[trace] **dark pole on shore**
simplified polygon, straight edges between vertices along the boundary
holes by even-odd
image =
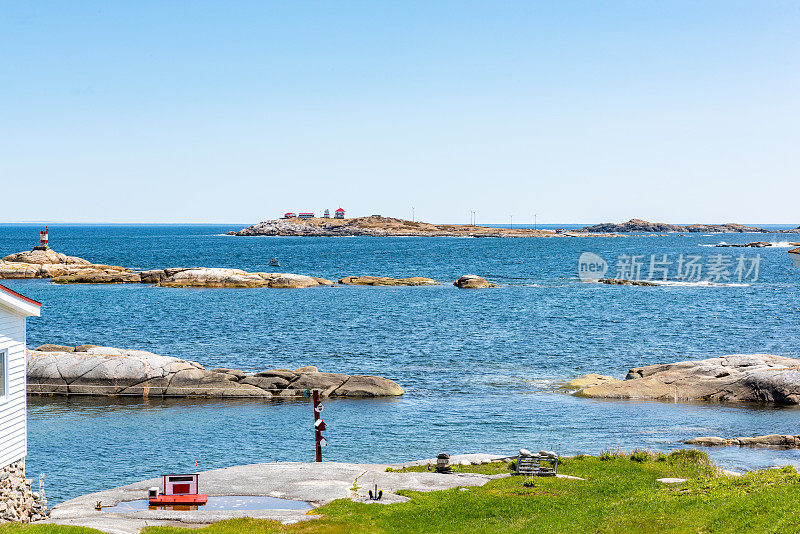
[[[316,455],[316,462],[322,462],[322,442],[323,438],[321,432],[325,430],[325,424],[321,417],[322,405],[319,398],[319,390],[315,389],[312,391],[314,412],[315,441]]]

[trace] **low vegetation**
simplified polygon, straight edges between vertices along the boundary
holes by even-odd
[[[585,480],[546,478],[505,477],[493,480],[482,487],[431,492],[402,492],[411,498],[410,502],[388,505],[356,503],[343,499],[313,510],[321,519],[286,526],[276,522],[250,519],[224,521],[201,529],[166,527],[147,527],[142,534],[230,534],[239,533],[274,534],[415,533],[430,532],[529,533],[589,532],[660,533],[795,532],[800,530],[800,476],[793,467],[752,472],[740,477],[722,476],[702,451],[682,450],[668,454],[639,451],[628,453],[608,451],[597,457],[583,455],[562,460],[558,472],[579,477]],[[94,532],[88,528],[0,526],[0,534],[74,534]],[[509,472],[508,463],[494,463],[478,466],[455,466],[453,470],[496,474]],[[656,480],[663,477],[686,478],[687,483],[663,484]],[[427,471],[426,465],[400,471]]]

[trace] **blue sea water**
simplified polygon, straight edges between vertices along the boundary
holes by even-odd
[[[43,302],[42,317],[29,319],[28,343],[97,344],[140,349],[197,361],[205,365],[257,370],[315,365],[324,371],[387,376],[402,384],[407,394],[397,399],[331,399],[325,400],[329,461],[394,462],[435,456],[438,452],[512,452],[521,447],[555,449],[564,454],[641,447],[664,450],[681,447],[681,440],[700,435],[798,434],[798,408],[579,399],[553,390],[557,382],[594,371],[621,377],[633,366],[738,353],[769,353],[800,357],[800,272],[787,256],[788,242],[800,240],[798,234],[684,235],[536,239],[231,237],[223,234],[245,225],[174,226],[50,225],[53,249],[100,262],[139,269],[187,266],[211,266],[270,272],[269,259],[280,258],[283,271],[336,279],[348,275],[427,276],[444,282],[436,287],[337,287],[294,290],[256,289],[181,289],[136,285],[55,285],[43,280],[4,280],[5,285]],[[173,471],[202,470],[244,463],[313,460],[313,414],[306,401],[38,398],[29,398],[29,477],[44,473],[50,503]],[[584,283],[577,278],[577,258],[585,251],[596,252],[613,266],[620,255],[664,256],[721,254],[761,259],[758,279],[741,284],[707,286],[623,287]],[[726,448],[708,451],[723,467],[742,469],[800,462],[798,451]],[[0,226],[0,256],[32,247],[40,227],[31,225]],[[467,291],[452,287],[452,280],[472,272],[500,285],[493,290]],[[782,244],[762,249],[708,247],[718,242],[739,243],[763,240]]]

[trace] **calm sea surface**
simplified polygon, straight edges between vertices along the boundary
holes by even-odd
[[[433,456],[440,452],[512,452],[522,448],[594,453],[614,447],[669,450],[681,446],[680,440],[701,435],[739,436],[772,433],[800,434],[800,409],[587,400],[552,391],[555,382],[592,372],[622,376],[633,366],[738,353],[772,353],[800,358],[800,272],[787,256],[788,242],[800,240],[797,234],[698,235],[657,237],[531,239],[230,237],[222,233],[245,226],[50,226],[51,245],[58,251],[105,263],[140,269],[186,266],[211,266],[270,272],[269,259],[280,258],[283,271],[337,279],[346,275],[428,276],[444,282],[441,286],[414,288],[341,287],[310,289],[173,289],[134,284],[58,286],[43,280],[2,282],[43,303],[42,317],[29,319],[28,343],[95,344],[141,349],[218,366],[257,370],[317,365],[322,371],[382,375],[398,381],[407,391],[400,399],[325,400],[329,461],[396,462]],[[173,471],[202,470],[244,463],[313,460],[313,414],[307,403],[288,401],[29,398],[29,477],[44,473],[50,503]],[[612,276],[620,254],[645,256],[645,277],[650,256],[702,255],[704,261],[716,254],[761,258],[758,280],[742,284],[712,286],[616,287],[579,282],[576,262],[583,251],[595,252],[609,262]],[[726,448],[708,451],[723,467],[742,469],[800,462],[799,452]],[[0,225],[0,255],[30,249],[37,237],[38,225]],[[491,290],[464,291],[450,285],[458,276],[474,272],[501,286]],[[774,241],[783,245],[760,249],[703,247],[720,242]]]

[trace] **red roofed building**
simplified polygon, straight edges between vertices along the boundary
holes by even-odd
[[[340,208],[335,211],[334,218],[339,219],[344,219],[345,217],[345,210],[341,208]]]

